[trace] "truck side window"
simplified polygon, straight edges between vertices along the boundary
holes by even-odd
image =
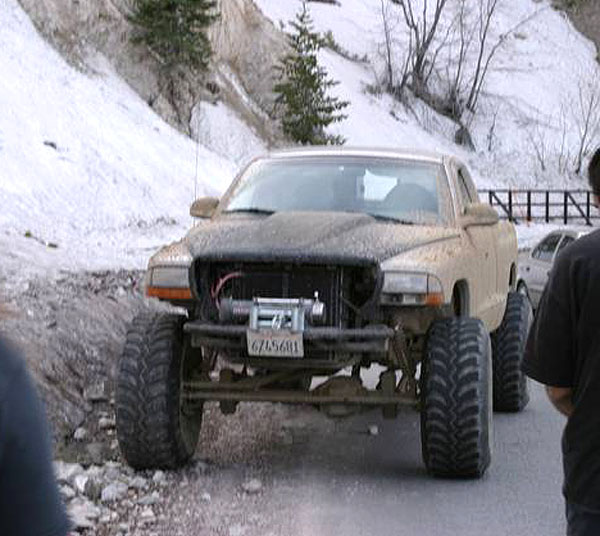
[[[457,178],[458,186],[458,191],[463,212],[469,204],[473,202],[472,197],[464,177],[462,169],[458,169],[458,180]]]
[[[479,196],[477,190],[473,181],[467,169],[462,166],[459,171],[460,176],[464,182],[464,185],[467,190],[469,194],[470,202],[475,203],[479,202]]]

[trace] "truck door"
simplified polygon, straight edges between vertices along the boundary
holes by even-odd
[[[475,250],[475,265],[472,270],[471,291],[475,307],[472,306],[471,312],[472,316],[477,316],[485,320],[493,311],[497,301],[497,265],[494,230],[492,226],[486,225],[468,227],[464,232]],[[457,183],[460,209],[463,213],[468,204],[479,202],[478,195],[468,171],[463,165],[457,169]]]

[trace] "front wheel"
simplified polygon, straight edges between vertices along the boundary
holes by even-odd
[[[421,435],[423,460],[429,472],[437,477],[482,477],[491,461],[490,441],[492,429],[491,345],[489,336],[481,320],[465,317],[436,320],[432,325],[427,337],[421,382]]]
[[[202,418],[201,406],[192,410],[183,403],[182,384],[191,374],[196,364],[194,353],[183,334],[184,316],[171,314],[145,314],[135,318],[128,332],[120,363],[116,394],[116,413],[117,435],[122,453],[128,463],[136,469],[173,468],[182,466],[193,456],[197,444]]]

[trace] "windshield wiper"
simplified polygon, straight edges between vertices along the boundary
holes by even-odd
[[[227,214],[236,213],[243,213],[258,214],[271,215],[276,212],[273,210],[264,209],[253,207],[249,207],[245,208],[240,208],[222,211]]]
[[[378,221],[383,221],[392,222],[405,225],[416,225],[416,222],[409,220],[405,220],[400,218],[374,213],[365,213]]]

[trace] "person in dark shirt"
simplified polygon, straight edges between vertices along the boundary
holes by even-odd
[[[568,418],[562,441],[563,462],[565,479],[563,489],[567,504],[567,535],[572,536],[600,536],[600,231],[595,231],[571,244],[560,253],[552,270],[531,329],[523,363],[524,373],[545,385],[548,396],[556,408]],[[600,203],[600,148],[595,154],[589,166],[589,180],[596,204]]]
[[[9,346],[0,339],[0,536],[64,536],[68,533],[69,525],[59,494],[52,467],[50,438],[43,407],[23,362]]]

